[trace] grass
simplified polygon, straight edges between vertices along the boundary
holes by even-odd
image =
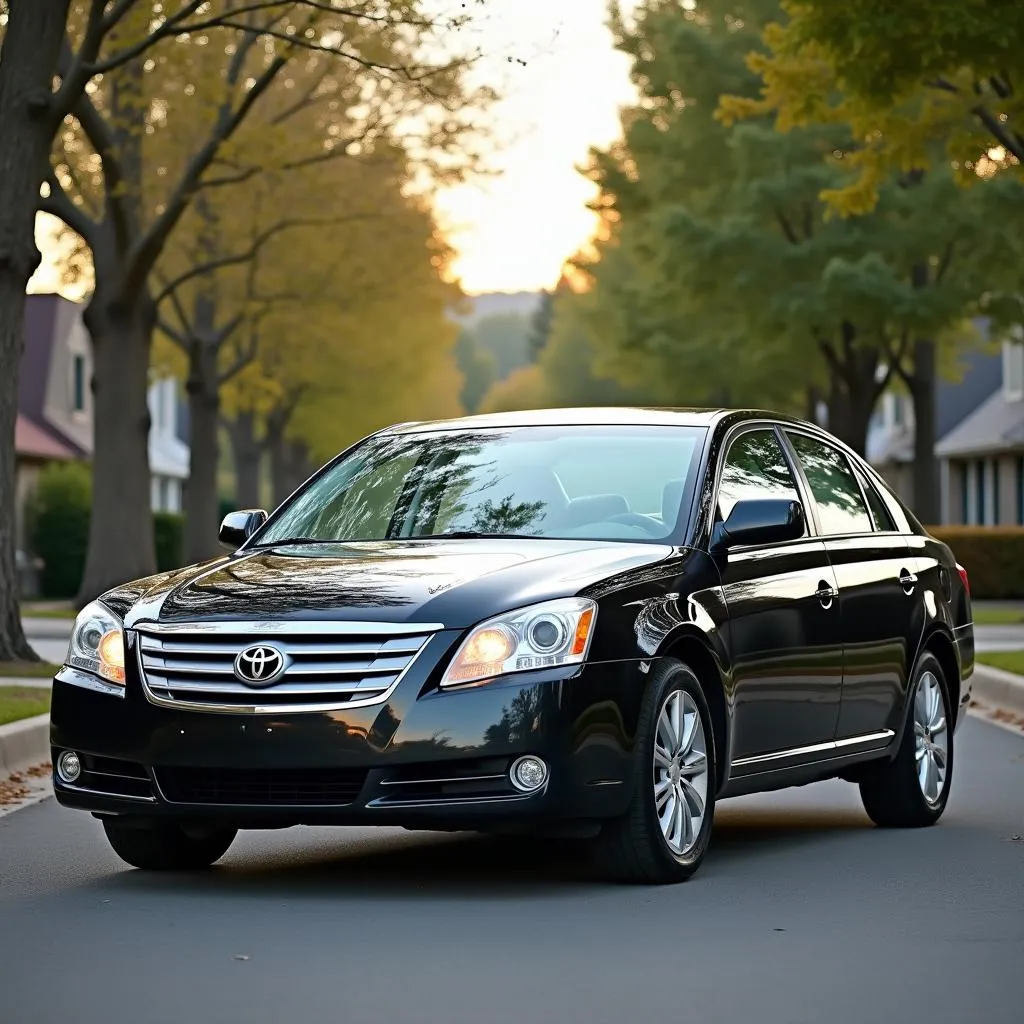
[[[980,663],[994,667],[1009,672],[1024,676],[1024,650],[981,652],[976,654],[976,660]]]
[[[50,694],[48,690],[27,687],[7,686],[0,686],[0,725],[47,713],[50,706]]]
[[[980,607],[976,605],[973,608],[973,620],[976,625],[1014,625],[1024,623],[1024,610],[1010,606]]]
[[[74,620],[77,614],[74,608],[70,607],[43,605],[34,605],[30,603],[23,603],[20,609],[22,617],[53,619]]]
[[[44,662],[36,662],[10,661],[8,662],[0,662],[0,677],[29,678],[50,678],[58,671],[59,666]]]

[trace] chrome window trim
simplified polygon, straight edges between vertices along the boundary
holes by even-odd
[[[305,634],[342,636],[356,633],[388,635],[423,635],[425,640],[387,689],[366,698],[343,701],[306,702],[262,704],[255,701],[256,692],[252,703],[214,703],[197,700],[180,700],[161,696],[152,690],[147,680],[141,643],[135,643],[135,657],[143,692],[148,702],[156,706],[177,710],[223,714],[250,714],[257,715],[322,713],[380,705],[386,702],[405,678],[436,634],[445,628],[441,623],[404,623],[395,624],[376,622],[327,621],[321,622],[314,620],[292,621],[259,620],[252,622],[240,621],[172,624],[168,623],[141,623],[135,627],[138,632],[153,636],[238,635],[242,636],[283,634],[292,636]]]
[[[886,729],[878,732],[840,739],[812,745],[787,749],[766,754],[742,758],[731,762],[732,768],[760,764],[765,764],[784,759],[839,750],[849,747],[891,740],[895,734],[893,730]]]

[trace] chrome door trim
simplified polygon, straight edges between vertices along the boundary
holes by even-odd
[[[770,763],[784,759],[819,754],[865,744],[879,744],[891,740],[895,734],[893,730],[886,729],[879,732],[852,737],[801,747],[788,749],[765,754],[742,758],[731,762],[731,768]]]

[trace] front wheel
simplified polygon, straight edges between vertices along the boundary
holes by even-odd
[[[875,768],[860,784],[861,797],[868,815],[879,826],[900,828],[929,826],[937,821],[945,808],[952,779],[953,757],[953,723],[948,685],[939,661],[932,654],[925,654],[920,661],[915,674],[911,698],[912,706],[898,753],[893,760]]]
[[[173,822],[145,821],[127,821],[116,819],[105,819],[102,824],[109,843],[119,857],[131,866],[145,870],[188,871],[208,868],[226,852],[237,834],[235,828],[219,827],[190,829]]]
[[[699,681],[689,667],[674,659],[664,659],[654,668],[642,706],[635,750],[634,787],[630,807],[623,817],[607,823],[596,841],[595,851],[606,874],[624,881],[658,884],[683,882],[697,870],[707,850],[711,834],[715,797],[715,748],[709,708]]]

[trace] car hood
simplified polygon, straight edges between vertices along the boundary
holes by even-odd
[[[154,619],[165,622],[205,619],[340,619],[438,623],[459,629],[494,614],[541,600],[581,593],[614,575],[643,568],[669,557],[674,549],[666,545],[529,539],[490,540],[398,541],[284,546],[242,553],[172,575],[153,578],[154,586],[137,591],[131,620]]]

